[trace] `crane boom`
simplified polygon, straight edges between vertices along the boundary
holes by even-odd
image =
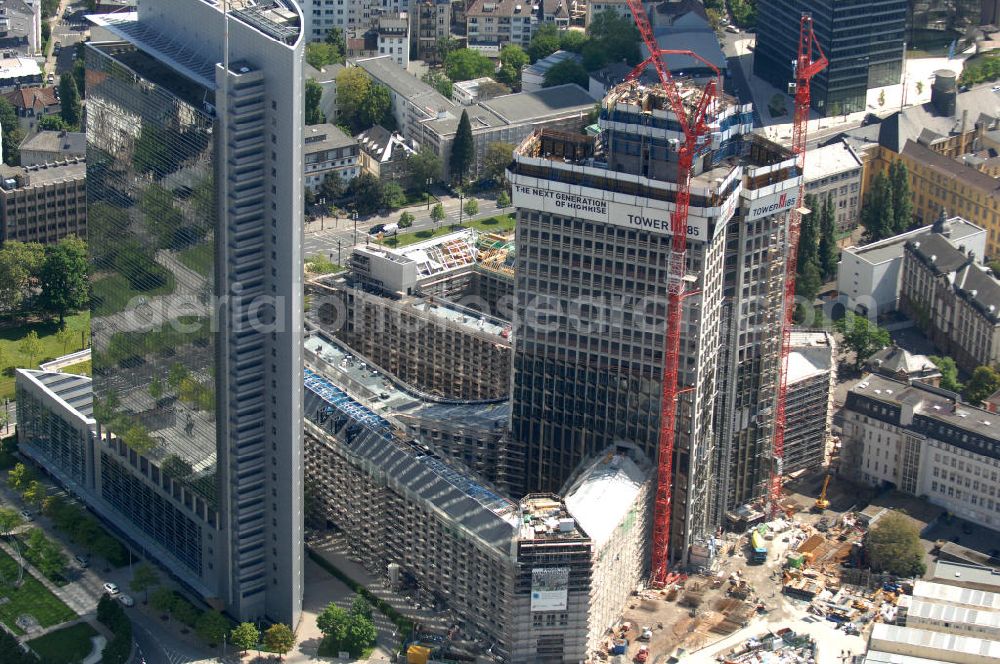
[[[641,0],[627,0],[636,26],[651,55],[635,68],[627,80],[637,78],[650,64],[654,66],[671,109],[681,127],[683,140],[678,149],[677,195],[671,219],[672,240],[668,266],[666,327],[661,405],[661,415],[657,454],[657,482],[654,511],[651,586],[659,587],[665,586],[670,558],[670,533],[674,446],[676,435],[679,353],[686,258],[687,229],[693,161],[702,137],[708,133],[707,112],[721,87],[718,68],[690,50],[665,50],[659,48]],[[687,55],[705,64],[715,72],[715,77],[707,82],[692,113],[687,111],[670,71],[662,59],[667,54]]]
[[[791,340],[791,331],[795,308],[795,292],[798,244],[801,226],[801,208],[803,204],[807,125],[811,98],[810,83],[812,78],[826,67],[828,62],[814,33],[811,15],[803,13],[800,19],[800,32],[797,58],[794,64],[795,72],[795,102],[792,149],[800,179],[797,204],[790,214],[788,234],[788,251],[786,259],[784,305],[782,320],[782,332],[779,387],[777,401],[773,451],[774,459],[769,490],[769,500],[772,516],[779,510],[782,488],[784,445],[786,429],[786,404],[788,384],[788,368]],[[819,55],[813,60],[814,51]]]

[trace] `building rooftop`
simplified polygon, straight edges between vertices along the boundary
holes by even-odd
[[[644,484],[650,481],[652,476],[652,465],[637,449],[621,450],[610,448],[581,472],[577,479],[570,481],[568,488],[564,491],[566,509],[576,519],[579,526],[592,540],[595,546],[600,546],[611,538],[618,526],[631,509]]]
[[[7,39],[14,38],[19,38],[28,39],[32,32],[32,24],[33,10],[22,0],[3,0],[0,4],[6,24],[4,32]]]
[[[334,81],[339,73],[347,68],[342,64],[329,64],[319,69],[313,67],[307,63],[303,63],[303,69],[304,75],[307,79],[311,79],[321,83]]]
[[[706,31],[698,28],[687,30],[681,30],[672,27],[655,29],[654,35],[658,44],[663,49],[682,50],[690,50],[704,58],[713,65],[721,72],[726,72],[728,64],[726,56],[714,31],[710,29]],[[681,77],[690,69],[704,69],[704,63],[687,55],[679,54],[666,54],[663,59],[671,71]],[[642,55],[648,58],[648,50],[643,43],[642,48]]]
[[[1000,282],[982,266],[974,263],[969,263],[959,270],[955,276],[953,286],[957,294],[964,299],[995,324],[1000,323]]]
[[[873,649],[868,649],[864,656],[864,664],[941,664],[941,660],[904,655]]]
[[[358,134],[355,138],[363,151],[381,163],[391,162],[395,159],[402,159],[409,155],[416,153],[415,145],[398,133],[391,132],[380,125],[376,125]]]
[[[981,589],[996,593],[1000,592],[1000,571],[989,567],[949,561],[939,559],[935,564],[931,581],[942,584]]]
[[[919,377],[923,378],[933,375],[940,376],[940,371],[927,356],[911,353],[895,344],[891,344],[870,356],[866,362],[866,366],[872,370],[881,373],[904,375],[915,378]]]
[[[829,176],[853,170],[858,170],[862,169],[862,163],[852,148],[844,141],[809,150],[804,169],[805,180],[807,184]]]
[[[329,123],[322,123],[314,125],[307,125],[304,130],[304,154],[309,154],[326,151],[332,149],[357,145],[358,141],[337,126]]]
[[[832,335],[823,331],[808,332],[804,331],[793,331],[790,338],[791,348],[788,359],[788,385],[813,377],[829,373],[834,367],[834,341]]]
[[[575,84],[571,83],[547,88],[533,92],[525,92],[497,97],[479,104],[491,110],[507,123],[514,124],[539,121],[573,112],[588,113],[594,108],[594,101],[587,91]],[[473,124],[473,132],[477,128]]]
[[[937,622],[949,623],[953,625],[966,625],[970,627],[970,631],[988,631],[1000,630],[1000,611],[986,611],[923,598],[919,598],[908,595],[901,595],[898,599],[898,606],[907,608],[907,617],[914,617]]]
[[[938,173],[947,177],[960,179],[964,184],[976,189],[990,196],[1000,198],[1000,180],[964,164],[960,161],[938,153],[915,141],[909,140],[905,145],[901,153],[926,166]]]
[[[22,111],[30,109],[40,110],[48,107],[52,107],[60,105],[60,101],[56,96],[56,87],[48,86],[50,87],[23,87],[6,93],[2,96],[9,101],[17,110]]]
[[[529,18],[536,14],[537,0],[475,0],[466,12],[467,16],[484,14],[492,16],[511,17],[517,15],[522,15]],[[544,4],[544,12],[546,16],[569,18],[569,11],[568,2],[561,0],[541,0]]]
[[[28,138],[20,147],[21,151],[32,150],[59,153],[70,155],[86,155],[86,134],[82,132],[48,131],[43,130]]]
[[[875,265],[897,259],[902,257],[907,241],[930,233],[933,227],[929,225],[859,247],[849,247],[844,250],[870,264]],[[946,222],[947,236],[954,244],[970,236],[979,233],[985,233],[984,229],[958,216],[950,218]]]
[[[870,638],[871,647],[881,647],[883,643],[895,643],[916,648],[933,659],[941,659],[952,662],[958,655],[981,658],[985,662],[992,660],[1000,660],[1000,641],[995,641],[953,634],[880,623],[875,623]]]
[[[25,369],[16,369],[17,373],[24,376],[64,403],[71,410],[90,423],[94,423],[93,410],[92,381],[90,377],[53,371],[44,371]]]
[[[391,55],[385,55],[369,58],[362,58],[354,61],[357,66],[362,68],[374,78],[390,88],[398,95],[403,97],[422,110],[430,117],[436,117],[439,113],[448,111],[457,108],[456,104],[442,95],[432,86],[422,81],[417,77],[410,74],[399,66]]]
[[[543,77],[555,65],[568,60],[582,61],[582,56],[573,52],[561,50],[557,50],[544,58],[540,59],[533,64],[525,65],[522,70],[522,76],[526,73]]]
[[[562,540],[587,538],[587,534],[583,532],[578,528],[576,519],[571,516],[564,501],[559,497],[553,494],[529,494],[520,501],[521,522],[518,537],[523,540],[540,540],[557,539]]]
[[[487,543],[506,554],[517,523],[517,504],[477,478],[469,471],[436,455],[428,446],[407,438],[387,421],[353,398],[347,389],[342,388],[320,373],[307,367],[303,371],[307,393],[315,396],[306,400],[306,416],[312,426],[320,427],[326,419],[321,417],[321,409],[332,415],[335,410],[349,417],[356,425],[346,435],[344,443],[351,453],[364,457],[377,468],[383,469],[396,485],[424,500]]]
[[[855,395],[896,406],[905,405],[913,409],[914,419],[920,416],[968,432],[979,434],[982,438],[996,444],[980,446],[978,453],[995,455],[1000,459],[1000,417],[996,414],[963,403],[956,404],[948,391],[917,383],[911,384],[876,374],[869,374],[849,391],[848,398]]]
[[[0,165],[0,177],[3,181],[2,188],[6,190],[39,186],[58,182],[82,180],[86,179],[86,163],[84,157],[74,157],[66,160],[24,167],[16,167]],[[8,187],[8,179],[21,179],[18,184]]]
[[[41,76],[42,71],[37,61],[33,58],[17,55],[0,59],[0,80],[18,78],[23,78],[37,76]]]

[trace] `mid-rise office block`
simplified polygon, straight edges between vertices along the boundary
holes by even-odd
[[[758,6],[757,39],[754,60],[754,73],[782,91],[795,79],[791,66],[797,57],[801,14],[806,11],[812,15],[815,34],[829,61],[828,66],[812,79],[812,107],[829,116],[865,111],[867,89],[898,84],[901,80],[908,0],[762,0]]]
[[[960,517],[1000,531],[1000,483],[1000,432],[996,414],[958,402],[954,393],[916,382],[905,383],[874,374],[867,376],[849,391],[844,408],[841,472],[873,486],[891,486],[908,494],[920,496]]]
[[[93,309],[94,414],[99,426],[100,496],[140,543],[189,586],[239,619],[267,618],[297,625],[303,588],[301,375],[302,283],[301,235],[303,176],[302,15],[291,0],[220,4],[203,0],[147,0],[133,14],[104,16],[104,30],[117,40],[87,44],[89,234],[95,291],[105,293]]]
[[[439,61],[437,49],[437,39],[451,36],[452,14],[452,4],[450,0],[421,0],[412,5],[409,11],[410,27],[411,50],[415,55],[415,59],[433,62]]]
[[[815,196],[819,204],[829,200],[833,208],[837,233],[848,233],[857,227],[860,220],[861,199],[863,178],[863,165],[860,159],[846,142],[838,142],[810,150],[804,167],[806,194]],[[812,212],[818,214],[819,208]]]
[[[794,331],[791,336],[791,349],[788,361],[788,385],[786,399],[786,428],[784,446],[784,472],[789,474],[806,469],[815,469],[825,465],[827,448],[830,438],[834,391],[836,380],[836,347],[833,335],[824,331]]]
[[[466,28],[469,47],[496,56],[504,45],[511,44],[527,47],[539,25],[546,23],[554,23],[559,30],[568,29],[570,22],[569,3],[562,0],[541,0],[536,4],[519,2],[519,0],[473,0],[466,12]]]
[[[5,241],[53,243],[67,236],[87,237],[87,166],[83,158],[77,157],[71,159],[25,167],[0,166],[0,244]]]
[[[984,266],[977,261],[975,254],[963,245],[956,247],[945,235],[950,230],[942,218],[932,228],[931,232],[909,240],[905,246],[901,282],[900,309],[913,319],[935,344],[955,360],[959,367],[970,373],[978,366],[1000,364],[1000,281]]]
[[[601,139],[543,131],[522,142],[509,173],[517,214],[512,443],[502,470],[513,491],[556,490],[583,459],[616,440],[633,441],[650,459],[657,456],[661,406],[667,270],[671,241],[669,217],[675,195],[679,129],[659,87],[628,83],[616,88],[601,105]],[[678,406],[673,487],[672,556],[685,560],[689,547],[715,529],[725,508],[762,497],[771,466],[770,449],[782,297],[785,218],[796,201],[800,177],[788,152],[751,135],[751,108],[725,96],[711,109],[712,138],[695,160],[686,255],[688,290],[683,315],[679,382],[684,388]],[[697,95],[696,85],[684,80],[684,95]]]

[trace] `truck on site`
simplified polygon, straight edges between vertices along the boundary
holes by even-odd
[[[761,563],[766,562],[767,556],[767,550],[766,541],[760,531],[756,529],[752,531],[750,539],[751,555],[750,561],[753,563]]]

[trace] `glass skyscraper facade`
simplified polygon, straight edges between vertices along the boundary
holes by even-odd
[[[295,625],[300,616],[302,587],[302,191],[302,17],[294,0],[266,0],[222,6],[210,0],[145,0],[136,13],[98,18],[101,33],[87,48],[88,146],[88,196],[93,222],[91,229],[94,413],[99,427],[96,487],[103,508],[114,510],[126,530],[193,590],[243,620],[265,618]]]
[[[756,47],[754,57],[754,73],[784,91],[794,79],[792,65],[797,56],[800,18],[804,11],[813,16],[815,34],[829,60],[829,65],[812,80],[812,106],[827,115],[834,115],[865,111],[867,89],[897,84],[901,81],[908,0],[760,0]]]

